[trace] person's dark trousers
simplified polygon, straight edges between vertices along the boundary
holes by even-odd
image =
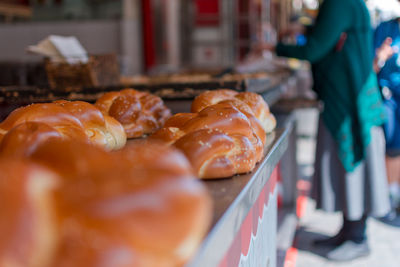
[[[344,237],[345,240],[349,240],[353,241],[357,243],[361,243],[367,240],[366,231],[367,215],[363,215],[361,219],[357,220],[351,220],[347,219],[345,215],[343,215],[343,224],[342,229]]]

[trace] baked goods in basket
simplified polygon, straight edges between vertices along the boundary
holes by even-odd
[[[171,115],[170,111],[159,97],[145,92],[140,92],[133,89],[127,89],[117,92],[110,92],[105,94],[97,100],[95,106],[105,114],[110,116],[116,119],[123,125],[128,138],[135,138],[152,133],[159,129]]]
[[[57,139],[49,139],[29,155],[29,160],[50,169],[59,176],[51,198],[44,195],[40,206],[42,214],[52,214],[52,216],[42,217],[40,222],[52,226],[46,234],[50,235],[48,243],[52,244],[51,249],[46,245],[42,250],[41,263],[40,267],[54,266],[61,267],[88,267],[93,266],[116,267],[135,266],[139,267],[174,266],[181,266],[192,256],[207,230],[211,217],[210,198],[202,184],[194,177],[187,159],[178,151],[169,147],[152,143],[130,145],[117,152],[109,152],[92,145]],[[9,262],[24,260],[21,255],[16,253],[5,259]],[[15,218],[15,225],[22,224],[23,217]],[[0,183],[0,193],[3,189],[11,183]],[[14,190],[19,194],[23,188],[15,186]],[[0,211],[2,221],[8,217]],[[14,244],[4,244],[6,250]],[[3,179],[15,179],[14,175]],[[0,252],[0,264],[4,259]],[[28,220],[28,226],[35,230]],[[22,264],[28,267],[36,265]]]
[[[126,142],[126,136],[121,124],[109,116],[104,116],[99,110],[92,105],[88,103],[80,101],[57,101],[53,103],[34,104],[19,108],[13,111],[4,121],[0,123],[0,141],[8,131],[22,123],[29,122],[39,122],[44,123],[55,130],[64,138],[87,142],[88,141],[94,144],[99,145],[109,150],[118,149],[124,146]]]
[[[261,95],[251,92],[243,92],[239,93],[235,91],[226,89],[207,91],[203,93],[196,97],[192,104],[191,108],[191,112],[198,112],[208,106],[219,103],[222,101],[231,100],[236,100],[233,104],[243,105],[244,104],[248,106],[251,110],[253,115],[258,119],[264,129],[267,133],[271,132],[276,126],[276,119],[270,111],[268,105],[264,100]]]
[[[165,126],[150,137],[151,140],[159,140],[176,147],[183,151],[191,163],[198,177],[203,179],[222,178],[231,176],[240,173],[250,172],[263,157],[264,140],[259,137],[265,136],[265,132],[260,128],[261,132],[256,131],[248,117],[238,109],[228,103],[221,103],[215,105],[209,106],[198,113],[184,114],[186,113],[177,114],[172,117],[166,122]]]

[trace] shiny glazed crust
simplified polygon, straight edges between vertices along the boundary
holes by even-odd
[[[107,266],[176,266],[186,261],[194,252],[204,235],[210,220],[210,199],[203,186],[194,178],[189,164],[183,155],[175,150],[161,145],[148,143],[128,146],[120,151],[109,154],[94,147],[69,143],[62,143],[55,141],[41,147],[33,154],[32,158],[49,166],[55,166],[63,175],[63,186],[57,193],[57,210],[63,221],[61,228],[61,245],[56,258],[57,266],[97,266],[101,263]],[[64,151],[60,156],[57,151]]]
[[[158,140],[170,145],[174,145],[181,150],[187,156],[199,178],[207,179],[222,178],[231,176],[235,174],[250,172],[263,157],[263,149],[264,145],[263,140],[258,135],[265,137],[265,133],[261,127],[257,128],[262,133],[258,133],[252,126],[252,121],[248,117],[255,117],[249,113],[247,116],[236,108],[228,103],[221,103],[207,107],[198,113],[184,114],[177,114],[169,119],[166,123],[166,126],[150,136],[150,140]]]
[[[107,152],[99,147],[66,139],[51,138],[41,144],[20,164],[21,159],[7,160],[0,158],[0,230],[0,266],[49,267],[84,267],[93,266],[116,267],[135,266],[139,267],[182,266],[194,253],[204,236],[211,220],[211,202],[210,197],[204,187],[194,176],[188,161],[179,151],[165,145],[149,143],[129,145],[116,152]],[[44,170],[45,167],[57,174],[53,177]]]
[[[203,93],[196,97],[192,104],[191,112],[198,112],[208,106],[219,103],[223,101],[230,100],[237,100],[232,103],[242,111],[242,109],[238,107],[243,105],[243,103],[249,107],[253,114],[259,121],[265,132],[269,133],[275,129],[276,125],[276,119],[270,111],[268,105],[260,95],[252,92],[243,92],[239,93],[235,91],[226,89],[221,89],[219,90],[207,91]]]
[[[61,100],[53,103],[38,104],[34,104],[16,109],[0,124],[0,141],[10,131],[15,127],[26,122],[38,122],[43,123],[57,131],[63,138],[68,138],[83,142],[91,142],[108,150],[118,149],[124,146],[126,142],[126,136],[122,126],[116,121],[110,117],[104,115],[96,108],[91,104],[81,101],[73,101],[73,102]],[[23,131],[29,135],[29,129],[34,129],[27,127]],[[15,142],[18,138],[13,139]]]
[[[128,138],[135,138],[152,133],[159,129],[171,115],[170,111],[159,97],[145,92],[141,92],[131,89],[127,89],[117,92],[110,92],[105,94],[96,101],[96,107],[101,110],[104,114],[109,115],[119,121],[123,126]]]
[[[54,208],[51,204],[53,193],[58,183],[57,176],[49,171],[32,163],[25,160],[13,160],[4,158],[0,160],[0,262],[0,266],[9,267],[47,267],[52,261],[58,241],[56,217]]]

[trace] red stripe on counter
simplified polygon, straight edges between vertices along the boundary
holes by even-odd
[[[302,218],[304,216],[306,209],[307,200],[307,196],[302,195],[297,198],[297,202],[296,213],[298,218]]]
[[[297,258],[298,254],[298,250],[295,248],[292,247],[287,251],[285,259],[284,267],[295,267],[296,265]]]
[[[310,192],[311,184],[309,181],[301,180],[300,179],[297,183],[298,196],[296,204],[296,213],[298,218],[302,218],[303,217],[306,210],[307,198]]]
[[[307,201],[311,186],[311,182],[303,180],[299,180],[297,183],[297,187],[299,196],[297,197],[296,206],[296,212],[297,216],[299,219],[303,217],[306,211]],[[283,266],[286,267],[295,267],[298,255],[298,249],[292,246],[286,253],[284,264]]]
[[[279,169],[277,166],[272,172],[270,177],[267,183],[262,190],[256,201],[251,208],[241,226],[241,227],[229,249],[222,261],[219,263],[219,267],[229,267],[238,266],[240,259],[241,255],[247,256],[249,252],[251,237],[252,233],[256,237],[258,230],[258,220],[262,219],[263,215],[264,205],[267,207],[271,196],[274,193],[277,183],[279,173]]]
[[[240,233],[241,237],[241,251],[244,256],[247,256],[250,245],[252,230],[254,229],[254,225],[253,220],[254,222],[254,216],[251,216],[253,212],[251,212],[246,218],[242,224]],[[251,211],[254,211],[252,207]]]

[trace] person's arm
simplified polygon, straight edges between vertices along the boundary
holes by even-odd
[[[387,37],[381,45],[381,46],[376,49],[375,51],[376,51],[373,63],[374,71],[377,73],[383,68],[387,60],[391,58],[394,54],[395,52],[393,48],[391,47],[392,41],[391,37]]]
[[[391,22],[384,22],[379,25],[376,29],[374,33],[374,57],[373,66],[375,73],[379,73],[386,63],[387,60],[391,58],[395,52],[392,46],[391,48],[392,40],[390,37]]]
[[[307,35],[307,43],[302,46],[278,44],[275,49],[279,56],[292,57],[309,61],[312,63],[318,61],[333,49],[340,38],[342,33],[346,31],[351,25],[351,20],[353,16],[351,7],[347,0],[325,0],[322,4],[315,24],[310,34]]]

